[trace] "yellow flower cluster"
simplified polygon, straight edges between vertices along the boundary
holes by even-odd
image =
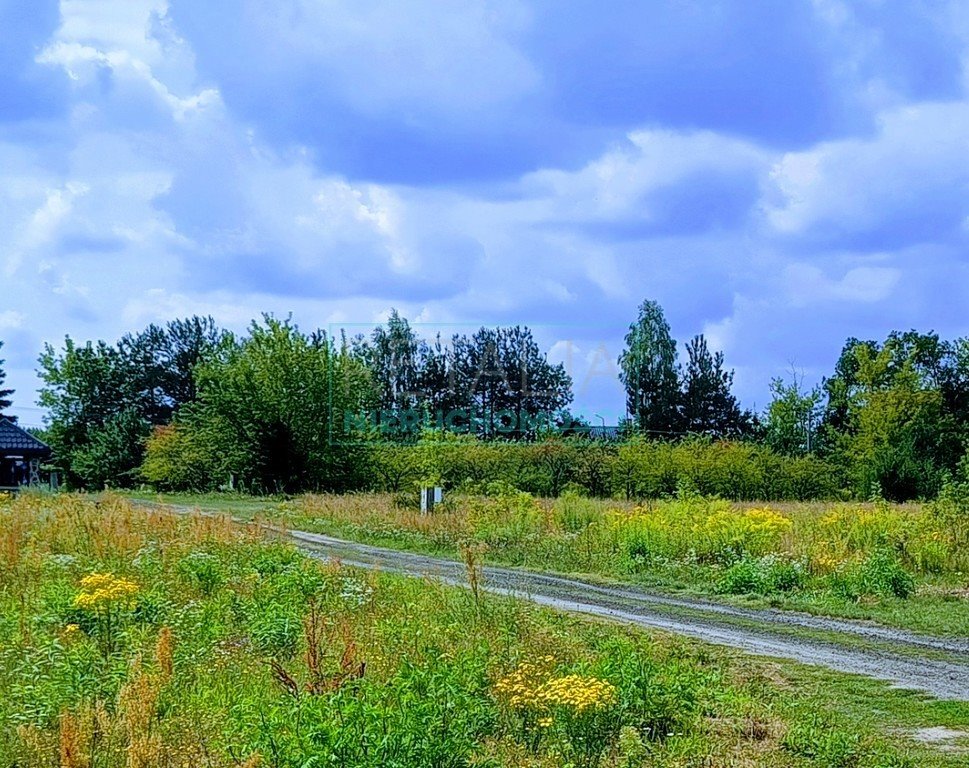
[[[106,610],[113,605],[130,605],[139,590],[138,585],[128,580],[116,577],[110,573],[92,573],[81,580],[80,584],[82,591],[74,598],[74,606],[80,608],[96,611]]]
[[[582,712],[588,709],[599,709],[614,703],[616,696],[616,689],[612,684],[599,678],[577,675],[569,675],[549,680],[543,687],[542,692],[545,699],[553,705],[566,706],[578,712]]]
[[[577,675],[550,677],[546,670],[551,657],[542,658],[545,665],[523,662],[515,670],[499,680],[495,686],[496,693],[513,709],[531,709],[544,714],[556,707],[564,707],[580,713],[590,709],[604,708],[616,701],[616,689],[612,684],[596,677]],[[551,718],[546,715],[540,718],[538,724],[543,727],[551,726]]]

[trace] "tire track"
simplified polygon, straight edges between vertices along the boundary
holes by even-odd
[[[521,598],[558,610],[595,616],[651,629],[658,629],[757,655],[782,658],[885,681],[897,687],[920,691],[942,699],[969,701],[969,638],[938,638],[860,621],[833,619],[788,611],[745,609],[706,600],[681,598],[647,592],[628,586],[606,586],[552,574],[486,565],[482,570],[482,588],[493,593]],[[264,525],[263,527],[292,542],[310,556],[361,568],[434,579],[451,585],[468,586],[465,565],[457,561],[352,542],[325,535]],[[143,506],[168,508],[179,513],[217,514],[189,507],[137,502]],[[957,661],[938,658],[939,653],[953,655]],[[825,640],[810,634],[825,633]]]

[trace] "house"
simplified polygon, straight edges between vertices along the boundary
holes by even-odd
[[[0,417],[0,489],[15,489],[21,486],[40,484],[40,464],[51,457],[51,448],[6,418]]]

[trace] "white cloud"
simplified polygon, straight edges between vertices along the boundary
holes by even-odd
[[[954,226],[969,212],[969,198],[955,191],[969,188],[969,102],[909,105],[881,115],[876,136],[827,142],[809,150],[787,154],[772,168],[772,195],[766,210],[767,220],[779,232],[821,238],[885,233],[886,238],[902,241],[918,237],[929,239],[944,234],[938,230],[947,225]]]
[[[62,67],[71,79],[81,86],[96,85],[99,71],[109,69],[121,85],[146,86],[155,97],[168,108],[175,119],[181,121],[194,112],[222,105],[219,91],[213,88],[194,89],[194,58],[184,42],[174,34],[167,18],[168,0],[63,0],[61,4],[61,24],[53,39],[37,56],[38,63]],[[164,81],[156,74],[156,69],[162,73]]]
[[[901,272],[898,268],[884,267],[860,266],[849,269],[838,279],[829,278],[818,266],[802,263],[796,263],[786,266],[784,273],[785,291],[787,298],[797,306],[804,306],[830,300],[871,303],[882,301],[889,298],[901,277]]]
[[[649,221],[656,217],[646,198],[649,194],[695,178],[716,174],[760,177],[769,167],[772,155],[750,143],[705,131],[689,132],[654,129],[635,131],[628,135],[628,143],[611,149],[578,171],[547,169],[528,174],[522,181],[525,192],[540,199],[543,203],[536,207],[535,214],[542,217],[559,217],[581,221],[599,219],[609,220],[633,218]]]

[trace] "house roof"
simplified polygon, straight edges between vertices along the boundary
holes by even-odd
[[[6,418],[0,417],[0,455],[25,455],[46,457],[52,453],[50,447]]]

